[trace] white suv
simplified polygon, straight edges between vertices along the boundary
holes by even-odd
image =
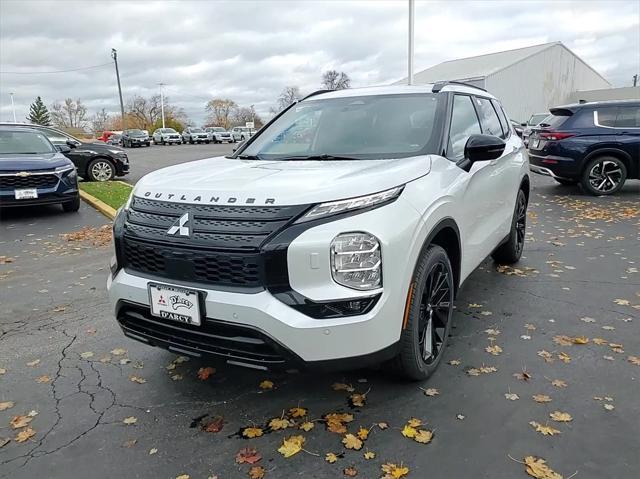
[[[478,88],[452,82],[421,86],[396,86],[318,92],[290,106],[230,156],[202,160],[158,170],[141,179],[114,222],[115,249],[108,289],[117,319],[126,336],[182,354],[219,357],[233,364],[265,369],[291,363],[348,366],[389,361],[403,376],[419,380],[429,376],[439,363],[450,332],[455,294],[464,280],[490,253],[498,262],[511,263],[519,260],[524,245],[529,184],[527,154],[496,97]]]

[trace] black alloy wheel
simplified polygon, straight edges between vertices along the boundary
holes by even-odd
[[[430,365],[436,362],[442,350],[448,330],[448,324],[450,320],[453,306],[453,295],[452,278],[444,262],[438,262],[432,268],[426,280],[426,284],[421,298],[418,330],[419,346],[425,364]]]

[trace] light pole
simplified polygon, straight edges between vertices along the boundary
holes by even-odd
[[[14,100],[14,92],[10,92],[9,94],[11,99],[11,103],[13,116],[13,122],[16,123],[17,123],[16,116]]]
[[[414,46],[414,20],[415,4],[414,0],[409,0],[409,14],[408,37],[408,85],[413,85],[413,68]]]
[[[121,109],[122,121],[122,129],[124,130],[126,129],[124,108],[120,81],[118,65],[117,58],[117,50],[113,48],[111,50],[111,55],[114,61],[115,65],[116,73],[118,88],[120,105]]]
[[[165,123],[164,104],[163,89],[164,83],[161,82],[157,84],[160,86],[161,106],[161,110],[162,126],[163,130],[165,127]]]

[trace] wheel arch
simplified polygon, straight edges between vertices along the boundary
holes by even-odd
[[[117,166],[114,160],[105,155],[97,155],[87,161],[85,169],[85,175],[89,175],[89,169],[92,163],[97,160],[105,160],[109,162],[112,166],[114,169],[114,174],[117,175]],[[83,176],[83,178],[87,178],[85,177]]]
[[[454,219],[450,217],[446,217],[439,221],[431,230],[423,243],[422,252],[431,245],[437,245],[443,248],[446,252],[450,260],[454,276],[455,293],[457,294],[460,284],[462,257],[462,253],[459,228]]]
[[[597,157],[602,156],[611,156],[616,158],[623,162],[627,170],[627,176],[631,178],[639,176],[639,171],[635,166],[630,155],[621,149],[610,147],[606,147],[604,148],[599,148],[586,155],[584,159],[581,171],[581,175],[583,174],[587,166],[588,162]]]

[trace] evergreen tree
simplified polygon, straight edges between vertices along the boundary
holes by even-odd
[[[51,120],[49,112],[46,106],[43,102],[40,96],[38,96],[35,101],[31,104],[29,116],[27,118],[32,124],[36,124],[46,126],[50,126]]]

